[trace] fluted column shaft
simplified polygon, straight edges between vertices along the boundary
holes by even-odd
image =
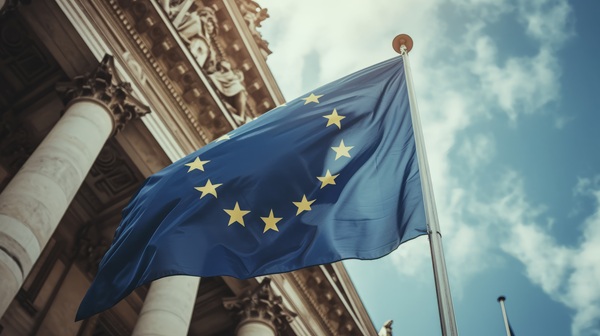
[[[3,314],[14,297],[54,231],[107,139],[113,130],[113,118],[105,105],[91,99],[81,98],[73,102],[64,115],[38,147],[0,195],[0,278],[2,282],[0,289],[0,316]]]
[[[151,285],[133,332],[133,336],[183,336],[187,335],[194,306],[200,278],[191,276],[170,276],[154,281]]]
[[[0,194],[0,283],[0,317],[4,314],[13,299],[56,228],[109,136],[124,126],[125,122],[149,112],[148,108],[130,95],[131,89],[129,85],[120,81],[115,74],[113,61],[111,55],[106,55],[98,67],[93,73],[78,77],[69,83],[62,83],[60,88],[68,105],[65,113],[15,176]]]

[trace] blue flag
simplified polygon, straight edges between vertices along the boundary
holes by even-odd
[[[77,319],[83,319],[109,308],[140,286],[162,277],[174,275],[251,277],[288,271],[350,258],[374,259],[388,254],[404,242],[426,233],[425,214],[402,57],[397,57],[337,80],[273,110],[220,138],[149,177],[124,210],[122,222],[116,231],[112,245],[102,260],[96,277],[79,307]]]

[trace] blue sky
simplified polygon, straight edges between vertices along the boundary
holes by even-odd
[[[390,45],[395,34],[409,33],[416,43],[410,57],[439,215],[458,328],[461,335],[504,335],[501,313],[496,297],[504,294],[510,320],[516,335],[600,335],[600,72],[599,1],[527,0],[443,0],[371,1],[348,0],[343,2],[260,0],[271,16],[260,29],[274,53],[267,60],[288,101],[334,79],[396,55]],[[421,237],[403,245],[389,256],[373,261],[346,261],[346,266],[376,327],[393,318],[396,335],[440,335],[440,331],[427,237]]]

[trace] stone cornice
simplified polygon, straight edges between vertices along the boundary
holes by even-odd
[[[180,151],[187,154],[236,127],[239,123],[234,117],[229,106],[213,84],[213,80],[198,63],[168,16],[156,0],[140,0],[74,1],[58,0],[59,5],[96,56],[102,50],[113,55],[119,71],[124,73],[134,88],[134,93],[150,106],[155,113],[143,120],[148,127],[158,127],[157,139],[161,139],[160,132],[167,132],[165,140],[158,140],[168,153]],[[267,111],[283,102],[283,98],[254,39],[235,2],[227,0],[195,1],[196,6],[214,9],[219,28],[218,41],[222,52],[235,70],[243,74],[248,110],[247,117],[253,118]],[[176,143],[181,150],[168,150]],[[170,155],[174,159],[181,157]]]
[[[157,76],[168,89],[171,97],[176,101],[187,120],[207,142],[239,125],[222,97],[213,85],[209,75],[197,61],[167,15],[156,1],[109,0],[111,14],[119,20],[145,59],[141,59],[138,63],[148,62]],[[260,53],[256,45],[247,41],[248,29],[241,18],[237,7],[228,7],[227,2],[219,0],[196,2],[198,6],[204,6],[215,11],[220,31],[217,40],[219,53],[225,54],[232,66],[243,74],[248,108],[248,117],[253,118],[269,110],[282,102],[283,98],[262,56],[253,53]],[[243,27],[244,32],[238,32],[239,27]]]
[[[118,23],[126,35],[120,37],[131,42],[124,45],[124,54],[120,55],[123,63],[139,81],[146,96],[155,96],[159,99],[168,99],[175,109],[156,111],[175,133],[187,137],[195,149],[215,138],[217,134],[223,134],[231,129],[230,124],[219,111],[223,108],[211,93],[206,90],[206,80],[202,79],[193,67],[191,58],[172,32],[152,1],[108,0],[110,1],[97,3],[98,7],[105,5],[110,8],[97,8],[112,16],[113,21]]]
[[[286,278],[299,290],[303,299],[307,301],[317,312],[313,315],[318,317],[319,322],[327,329],[327,333],[331,335],[362,335],[372,333],[372,330],[365,331],[356,319],[353,313],[345,303],[345,299],[342,295],[342,289],[336,284],[331,281],[331,275],[326,274],[327,270],[322,267],[316,266],[285,274]]]
[[[98,59],[106,52],[111,53],[115,59],[115,64],[120,75],[132,84],[134,94],[151,107],[154,113],[142,118],[144,124],[170,159],[174,161],[209,142],[212,138],[209,130],[201,125],[196,119],[190,120],[186,115],[192,116],[196,113],[184,100],[167,74],[165,68],[158,58],[154,57],[145,40],[136,30],[136,22],[122,9],[117,1],[87,1],[55,0],[57,4],[81,38],[81,42],[77,41],[76,50],[89,48],[94,57]],[[159,22],[158,16],[155,14],[155,21]],[[49,2],[54,0],[39,0],[43,2]],[[53,34],[49,38],[57,38]],[[145,2],[146,7],[151,2]],[[65,56],[58,54],[59,58]]]
[[[358,324],[363,326],[365,334],[375,334],[377,331],[372,323],[371,319],[362,302],[359,295],[354,286],[350,277],[345,268],[344,264],[341,262],[337,262],[332,264],[319,266],[322,268],[326,268],[331,273],[334,280],[343,294],[347,305],[347,309],[353,311]]]

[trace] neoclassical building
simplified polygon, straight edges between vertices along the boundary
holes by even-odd
[[[378,335],[342,263],[307,268],[294,272],[244,280],[227,277],[169,277],[139,288],[113,308],[84,321],[74,322],[75,312],[98,267],[98,263],[109,246],[123,208],[145,178],[244,123],[285,102],[265,60],[271,52],[257,29],[268,16],[267,11],[251,0],[0,0],[0,289],[0,335],[266,335]],[[391,334],[389,321],[380,334]]]

